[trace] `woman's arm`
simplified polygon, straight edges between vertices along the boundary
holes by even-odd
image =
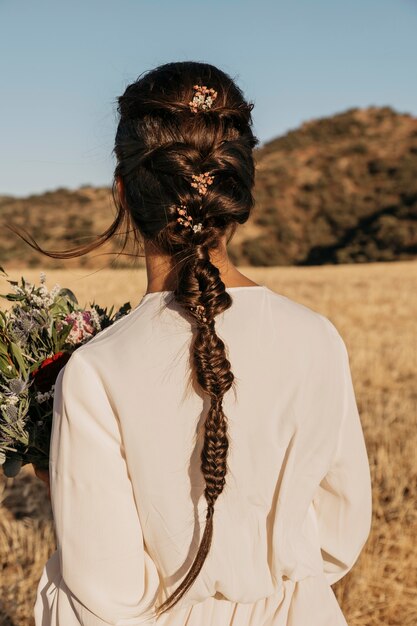
[[[348,354],[345,343],[333,324],[331,329],[337,333],[340,355],[335,367],[341,368],[341,377],[343,381],[344,406],[336,451],[329,471],[321,482],[313,503],[316,512],[325,574],[330,584],[334,584],[350,570],[356,561],[368,537],[371,525],[372,507],[371,481],[368,457],[354,391]]]
[[[58,376],[55,392],[50,458],[51,499],[63,582],[71,594],[74,607],[81,624],[88,626],[114,625],[119,626],[136,625],[152,619],[152,611],[159,585],[157,568],[145,550],[142,532],[124,454],[117,420],[97,371],[79,349],[71,357]]]

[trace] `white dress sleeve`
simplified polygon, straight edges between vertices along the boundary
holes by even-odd
[[[70,603],[74,610],[74,623],[86,626],[132,626],[153,621],[153,607],[159,587],[159,575],[156,567],[146,550],[121,440],[118,421],[97,371],[82,354],[82,349],[75,352],[60,373],[56,384],[50,454],[51,499],[62,579],[56,593],[61,592],[70,598]]]
[[[334,367],[340,368],[343,382],[343,411],[336,450],[329,471],[321,482],[313,501],[317,519],[325,575],[329,584],[333,584],[345,575],[354,565],[368,537],[371,525],[372,507],[371,479],[368,457],[352,380],[349,358],[346,345],[334,325],[330,323],[333,332],[337,334],[340,357]]]

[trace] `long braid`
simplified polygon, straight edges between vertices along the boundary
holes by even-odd
[[[213,521],[215,502],[225,487],[227,468],[227,456],[229,445],[227,433],[227,419],[222,406],[223,397],[233,384],[234,378],[223,340],[216,334],[214,317],[231,306],[232,299],[225,289],[218,268],[211,263],[208,246],[201,243],[194,248],[194,256],[190,258],[180,273],[178,286],[174,293],[174,298],[196,318],[196,332],[193,340],[192,353],[195,374],[200,387],[210,398],[210,405],[203,425],[204,438],[201,456],[201,468],[205,481],[204,495],[207,502],[206,524],[197,553],[187,575],[179,586],[157,609],[158,616],[167,610],[183,596],[197,577],[209,552],[213,533]],[[204,313],[199,313],[199,307],[203,307]],[[197,283],[199,287],[198,293],[194,290]]]

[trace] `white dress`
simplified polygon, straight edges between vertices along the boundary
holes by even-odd
[[[331,586],[351,569],[368,537],[371,521],[371,485],[368,459],[352,383],[348,352],[339,332],[327,317],[262,285],[227,288],[234,304],[216,318],[217,333],[225,342],[236,384],[225,394],[223,406],[228,423],[229,449],[225,489],[215,502],[214,531],[210,552],[197,579],[176,606],[155,620],[153,606],[161,604],[186,576],[204,528],[206,509],[200,465],[201,439],[198,435],[209,400],[192,385],[190,375],[191,324],[169,291],[146,293],[136,308],[75,351],[59,374],[56,386],[50,456],[51,499],[58,547],[47,562],[39,582],[34,610],[36,626],[134,626],[153,623],[164,626],[347,626]]]

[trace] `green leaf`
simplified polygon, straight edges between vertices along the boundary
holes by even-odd
[[[1,356],[0,357],[0,371],[4,373],[7,376],[5,377],[11,378],[13,377],[12,374],[11,370],[8,369],[9,364],[10,365],[7,359]]]
[[[64,343],[65,345],[66,340],[70,333],[72,329],[72,325],[68,323],[58,334],[58,338],[59,344],[61,347]]]
[[[66,288],[61,288],[59,292],[58,291],[58,295],[64,297],[72,302],[78,305],[78,301],[75,295],[70,289]]]
[[[18,346],[14,342],[10,342],[10,347],[12,355],[19,366],[20,369],[24,377],[27,375],[27,370],[26,365],[23,358],[20,350]]]
[[[129,301],[125,303],[120,307],[119,312],[122,315],[126,315],[131,309],[132,308],[130,303]]]
[[[57,334],[55,324],[53,320],[52,320],[50,329],[51,331],[51,335],[54,347],[55,349],[57,345]]]
[[[0,297],[2,297],[8,300],[9,301],[21,301],[25,299],[25,296],[20,294],[13,294],[9,293],[7,294],[0,294]]]
[[[1,424],[0,426],[0,430],[8,435],[14,440],[16,439],[16,433],[14,429],[7,426],[5,425],[7,424]]]

